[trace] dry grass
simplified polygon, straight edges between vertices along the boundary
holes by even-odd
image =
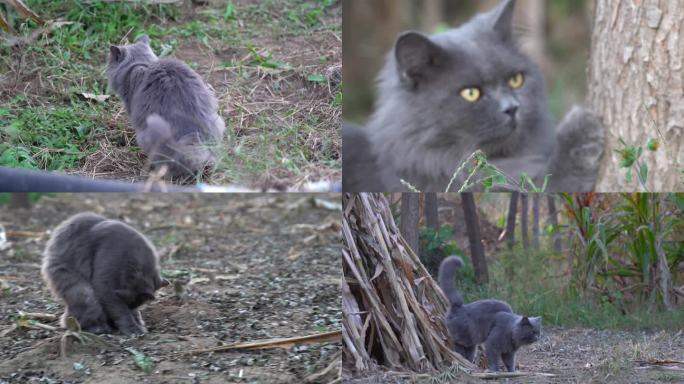
[[[211,184],[238,184],[258,188],[292,188],[317,180],[341,180],[341,138],[338,131],[341,109],[341,5],[333,1],[319,0],[250,1],[246,0],[216,0],[205,6],[196,6],[185,0],[182,5],[144,6],[123,3],[106,5],[104,10],[75,1],[55,3],[44,0],[33,0],[28,3],[46,18],[64,17],[77,23],[45,35],[24,47],[0,47],[0,73],[7,73],[0,78],[0,126],[18,124],[46,127],[57,125],[52,110],[60,107],[75,118],[61,122],[65,133],[56,139],[41,142],[21,128],[19,136],[0,131],[0,136],[6,144],[0,148],[0,165],[63,171],[72,174],[140,182],[150,177],[145,156],[135,144],[134,133],[120,101],[114,96],[102,103],[83,100],[78,93],[108,94],[105,69],[108,45],[121,43],[143,33],[150,35],[155,52],[167,51],[192,66],[214,90],[219,100],[219,107],[228,129],[220,151],[223,155],[219,162],[201,181]],[[76,161],[42,161],[46,151],[58,155],[64,146],[55,142],[64,137],[81,154]],[[82,123],[89,125],[85,137],[71,137]],[[22,149],[29,153],[22,158],[13,153]],[[33,27],[24,25],[22,31],[29,34]]]

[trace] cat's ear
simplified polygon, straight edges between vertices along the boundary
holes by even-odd
[[[399,36],[395,46],[395,54],[402,81],[408,82],[410,86],[414,88],[427,79],[446,62],[448,55],[442,48],[430,40],[429,36],[416,32],[406,32]]]
[[[123,56],[123,50],[117,46],[113,45],[111,46],[110,47],[110,53],[111,61],[114,62],[120,62]]]
[[[503,40],[508,40],[512,35],[513,27],[512,29],[513,22],[513,18],[516,4],[516,0],[504,0],[499,6],[490,12],[492,23],[492,28],[500,35]]]
[[[525,326],[527,325],[531,325],[530,320],[529,318],[525,316],[521,320],[521,325]]]
[[[138,38],[138,42],[141,42],[149,46],[150,40],[148,36],[149,35],[142,35],[142,36]]]

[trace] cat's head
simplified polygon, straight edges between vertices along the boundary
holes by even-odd
[[[136,43],[127,45],[111,45],[108,64],[108,73],[110,80],[110,86],[116,90],[122,86],[117,79],[120,72],[128,70],[132,64],[144,64],[151,63],[158,60],[158,58],[151,49],[148,35],[143,35],[138,39]]]
[[[431,36],[416,32],[407,32],[399,36],[390,59],[390,63],[381,76],[381,92],[383,92],[383,83],[392,85],[384,90],[389,97],[401,97],[412,115],[420,121],[421,128],[430,131],[434,137],[434,146],[451,146],[467,137],[487,153],[495,153],[497,144],[502,140],[515,139],[522,127],[529,127],[541,110],[545,112],[542,77],[539,70],[533,62],[519,50],[513,35],[512,22],[516,0],[506,0],[493,10],[477,16],[461,27]]]
[[[513,335],[515,344],[520,345],[526,345],[531,344],[538,341],[541,337],[541,317],[523,317],[516,323]]]

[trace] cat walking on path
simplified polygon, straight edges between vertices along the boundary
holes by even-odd
[[[492,371],[498,371],[501,359],[507,370],[513,372],[516,368],[515,354],[521,346],[528,345],[539,340],[541,333],[541,317],[530,318],[514,314],[509,304],[502,301],[491,299],[485,299],[465,304],[456,287],[455,278],[456,271],[464,265],[461,258],[457,256],[450,256],[443,260],[439,269],[439,284],[449,301],[450,306],[446,319],[446,325],[454,343],[454,350],[472,362],[478,345],[484,344],[488,367]]]

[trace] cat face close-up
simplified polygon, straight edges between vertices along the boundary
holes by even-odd
[[[466,138],[494,153],[501,147],[501,143],[511,144],[520,136],[519,132],[531,126],[545,107],[543,81],[538,68],[517,47],[513,41],[509,15],[502,14],[498,9],[474,19],[462,27],[429,37],[416,32],[408,32],[399,37],[395,49],[396,67],[383,74],[381,92],[386,93],[391,92],[425,122],[419,126],[425,135],[433,135],[430,142],[435,146],[452,146],[461,142]]]

